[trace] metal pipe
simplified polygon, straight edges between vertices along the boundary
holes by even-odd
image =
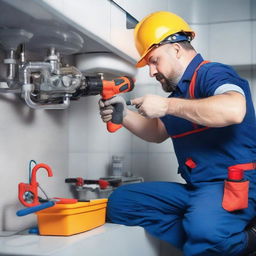
[[[44,62],[28,62],[28,63],[24,65],[21,69],[21,72],[23,72],[24,84],[28,84],[30,83],[30,79],[31,71],[43,71],[44,77],[45,75],[48,79],[50,77],[51,65],[50,63]]]
[[[31,98],[31,94],[34,88],[34,85],[30,83],[30,80],[31,72],[35,71],[39,71],[43,73],[45,80],[51,81],[50,80],[50,72],[52,67],[50,63],[44,62],[32,62],[25,64],[22,68],[22,70],[24,79],[24,83],[22,86],[22,90],[23,96],[25,101],[28,106],[34,109],[65,109],[69,106],[70,102],[70,100],[68,96],[67,95],[63,97],[63,103],[57,104],[53,104],[49,103],[49,104],[45,103],[45,104],[34,102]]]
[[[21,93],[22,89],[21,91],[21,88],[12,89],[6,88],[0,88],[0,93]]]
[[[4,64],[8,65],[7,66],[7,80],[12,81],[13,81],[15,77],[16,69],[17,62],[15,56],[16,58],[15,54],[16,56],[15,50],[11,50],[7,53],[7,57],[4,60]]]
[[[14,50],[10,50],[9,55],[10,53],[9,58],[13,63],[9,63],[8,68],[9,69],[8,72],[8,79],[13,80],[15,76],[15,69],[16,71],[15,67],[16,63],[15,52]]]
[[[66,95],[63,100],[63,103],[57,104],[43,104],[35,102],[31,99],[31,94],[33,90],[33,84],[27,84],[29,83],[22,85],[23,96],[27,105],[31,108],[36,109],[67,109],[70,104],[70,100],[68,96]]]
[[[20,61],[22,65],[25,64],[26,60],[25,51],[25,44],[21,44],[20,60]]]

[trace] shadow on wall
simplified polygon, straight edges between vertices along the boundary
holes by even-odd
[[[32,124],[34,121],[36,117],[36,111],[45,111],[45,112],[56,124],[60,125],[64,124],[64,121],[62,112],[65,113],[66,111],[62,109],[60,110],[35,110],[28,107],[23,100],[20,95],[12,94],[11,93],[5,94],[1,94],[0,92],[0,102],[10,103],[9,104],[14,110],[16,114],[16,115],[22,123],[27,124]]]
[[[27,107],[22,101],[22,100],[19,95],[11,94],[0,94],[0,101],[3,102],[10,103],[10,105],[14,110],[21,122],[22,121],[24,123],[29,124],[33,122],[35,114],[33,110]]]
[[[67,110],[59,109],[61,110],[44,110],[46,114],[50,117],[51,117],[52,121],[56,124],[60,125],[60,126],[65,124],[65,118],[63,118],[63,114],[64,115],[68,113]]]
[[[15,202],[10,203],[5,205],[2,207],[3,211],[2,215],[2,219],[0,220],[2,225],[2,230],[7,231],[18,231],[16,225],[17,223],[20,230],[25,229],[29,228],[27,227],[35,226],[37,225],[36,218],[35,216],[26,218],[22,217],[18,218],[17,219],[16,212],[22,208],[19,203],[15,201]],[[34,218],[34,223],[31,223],[32,218]],[[15,222],[12,221],[15,219]]]

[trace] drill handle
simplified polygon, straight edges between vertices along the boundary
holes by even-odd
[[[123,115],[124,107],[122,103],[116,103],[111,106],[113,106],[113,110],[112,117],[111,121],[108,121],[107,124],[107,130],[112,133],[116,131],[122,127],[123,117]]]

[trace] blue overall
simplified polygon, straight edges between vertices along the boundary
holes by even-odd
[[[243,123],[219,128],[208,128],[194,124],[184,119],[169,115],[160,118],[172,140],[179,165],[178,172],[185,179],[186,185],[172,182],[147,182],[122,186],[113,192],[109,200],[107,211],[109,221],[130,226],[137,225],[144,227],[149,233],[183,250],[184,256],[237,255],[242,254],[247,245],[247,237],[244,231],[251,219],[256,216],[256,183],[255,178],[256,170],[245,171],[245,177],[250,181],[249,196],[249,205],[247,209],[230,212],[223,209],[222,204],[224,185],[224,181],[227,177],[227,168],[233,165],[252,162],[256,162],[256,119],[248,83],[237,74],[231,67],[218,63],[207,63],[200,67],[197,73],[196,84],[194,91],[195,98],[205,98],[215,95],[217,89],[224,85],[224,91],[231,85],[237,86],[246,97],[247,110]],[[190,63],[177,86],[177,90],[168,97],[190,98],[189,87],[192,77],[199,64],[204,60],[199,53]],[[186,165],[187,159],[193,159],[195,166]]]

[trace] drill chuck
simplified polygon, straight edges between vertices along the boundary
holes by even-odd
[[[84,96],[97,95],[102,93],[102,86],[103,88],[102,80],[100,76],[89,76],[85,77],[85,88],[80,90],[80,96]]]

